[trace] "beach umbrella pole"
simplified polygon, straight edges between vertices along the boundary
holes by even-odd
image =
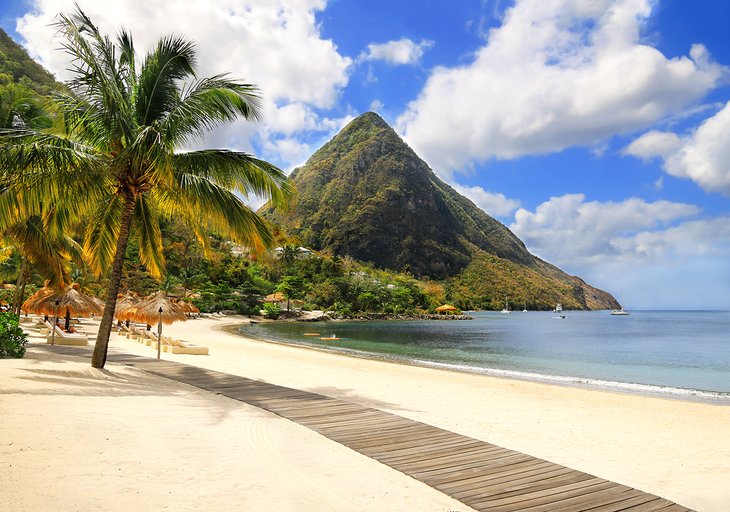
[[[160,358],[161,345],[162,327],[162,317],[163,309],[161,306],[159,309],[158,336],[157,357],[158,361]]]

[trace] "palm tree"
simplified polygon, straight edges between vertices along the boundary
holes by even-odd
[[[265,223],[237,196],[254,194],[282,206],[291,194],[285,174],[274,166],[245,153],[226,150],[180,151],[219,125],[242,117],[248,120],[258,119],[260,98],[257,88],[219,75],[199,80],[195,74],[196,52],[193,44],[178,36],[164,36],[144,58],[138,60],[131,35],[123,29],[114,41],[101,33],[78,7],[73,15],[61,15],[56,25],[64,39],[63,47],[71,58],[74,77],[67,85],[70,92],[54,93],[54,104],[63,129],[57,133],[28,130],[9,133],[0,151],[0,168],[13,189],[46,201],[65,204],[70,214],[86,218],[84,252],[96,274],[111,270],[107,296],[91,366],[103,369],[127,245],[131,235],[138,239],[141,260],[153,275],[161,276],[165,268],[159,219],[178,217],[192,228],[205,250],[209,249],[208,231],[226,234],[239,243],[262,249],[273,242]],[[0,215],[6,205],[0,197]]]

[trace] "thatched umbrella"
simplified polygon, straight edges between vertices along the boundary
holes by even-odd
[[[277,292],[268,295],[262,300],[265,302],[283,302],[287,300],[286,296],[281,292]]]
[[[185,301],[181,299],[175,302],[182,311],[187,314],[196,314],[200,313],[200,309],[190,302]]]
[[[453,314],[459,311],[459,309],[454,306],[447,304],[442,305],[436,308],[436,312],[440,314]]]
[[[78,284],[75,283],[65,288],[61,291],[47,287],[41,289],[30,297],[23,303],[22,307],[23,311],[51,316],[57,315],[59,311],[65,311],[65,330],[69,330],[71,316],[89,316],[93,314],[102,314],[103,308],[98,303],[96,299],[81,292]]]
[[[129,325],[129,322],[133,315],[135,306],[140,303],[142,299],[132,292],[127,292],[125,295],[119,294],[118,297],[115,308],[115,317],[119,322],[124,321]]]
[[[165,292],[160,291],[155,294],[145,299],[134,307],[134,311],[131,318],[137,321],[144,322],[149,325],[158,322],[158,360],[160,357],[160,349],[163,323],[170,324],[177,320],[186,320],[187,317],[185,313],[180,307],[170,300]]]

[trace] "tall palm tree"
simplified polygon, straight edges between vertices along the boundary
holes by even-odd
[[[64,39],[63,47],[72,59],[73,79],[67,83],[70,93],[55,93],[54,104],[63,128],[59,133],[30,131],[9,133],[0,152],[0,165],[13,188],[41,200],[65,204],[70,215],[86,218],[84,250],[93,270],[99,274],[110,269],[109,287],[91,366],[104,367],[126,248],[131,235],[138,239],[141,260],[154,275],[160,276],[165,269],[159,220],[164,216],[181,218],[192,228],[205,249],[209,249],[207,232],[226,234],[238,242],[262,249],[273,242],[265,223],[236,196],[254,194],[282,206],[290,195],[290,186],[283,171],[246,153],[227,150],[180,151],[184,147],[218,126],[241,117],[251,120],[260,118],[259,93],[255,86],[232,80],[223,75],[200,79],[195,76],[195,49],[193,44],[178,36],[164,36],[144,58],[138,60],[130,33],[121,30],[115,41],[103,34],[79,8],[71,15],[61,15],[56,25]],[[5,206],[0,197],[0,215]]]

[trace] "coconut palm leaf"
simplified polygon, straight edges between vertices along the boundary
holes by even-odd
[[[136,119],[140,126],[147,126],[156,121],[162,120],[173,108],[177,102],[179,92],[178,87],[179,81],[194,75],[194,68],[196,59],[195,54],[194,44],[177,36],[168,36],[161,39],[154,50],[146,56],[140,72],[136,93]]]
[[[134,215],[134,227],[138,235],[140,256],[140,260],[147,268],[153,276],[158,278],[162,276],[165,268],[165,262],[162,250],[163,245],[158,213],[157,208],[152,204],[153,200],[149,197],[144,195],[137,196]]]
[[[183,89],[180,97],[163,122],[163,130],[168,142],[177,146],[183,144],[189,143],[204,134],[227,122],[231,122],[241,116],[247,119],[259,119],[261,115],[261,99],[259,91],[255,86],[230,80],[223,74],[194,82]]]
[[[181,175],[181,180],[185,180],[184,174],[207,179],[219,186],[236,191],[248,197],[253,196],[270,197],[272,202],[278,206],[284,206],[291,193],[291,187],[285,174],[279,169],[269,163],[244,153],[225,150],[202,150],[191,152],[173,155],[173,164],[175,168]]]
[[[115,254],[116,244],[119,234],[119,223],[122,215],[123,199],[115,195],[108,198],[108,201],[100,203],[90,215],[84,237],[84,245],[83,249],[85,257],[94,273],[100,275],[106,271],[111,264]]]

